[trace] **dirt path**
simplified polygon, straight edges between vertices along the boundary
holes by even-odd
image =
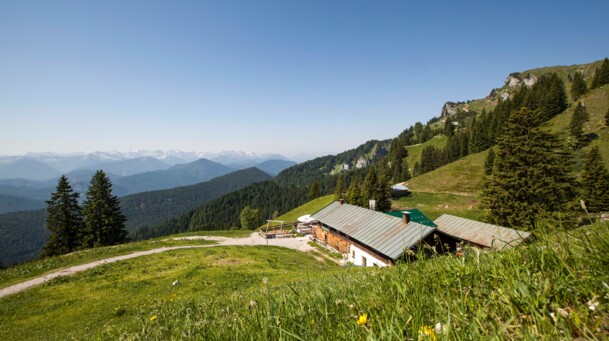
[[[303,252],[307,252],[315,250],[312,246],[308,245],[309,237],[274,239],[265,239],[256,232],[247,237],[243,238],[213,237],[211,236],[199,236],[176,238],[176,240],[207,240],[216,241],[218,244],[208,245],[176,246],[170,247],[165,247],[144,251],[139,251],[125,255],[112,257],[70,267],[60,270],[23,282],[4,288],[0,289],[0,298],[25,290],[29,288],[43,283],[57,277],[66,276],[91,269],[100,265],[106,264],[138,257],[148,255],[174,250],[192,248],[200,248],[220,246],[242,245],[247,246],[265,245],[285,247]],[[321,261],[319,257],[313,256],[317,259]]]

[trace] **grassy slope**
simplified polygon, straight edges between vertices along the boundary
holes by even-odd
[[[315,199],[308,202],[278,217],[275,220],[285,221],[287,223],[291,223],[296,222],[298,217],[308,214],[312,214],[334,201],[334,195],[327,195]],[[267,226],[266,223],[259,228],[263,228]]]
[[[401,210],[410,208],[414,208],[418,209],[431,219],[433,220],[445,213],[475,220],[484,221],[485,212],[478,208],[480,202],[477,196],[466,195],[468,196],[446,193],[413,192],[411,196],[403,197],[393,201],[392,208],[397,210]]]
[[[408,153],[407,161],[409,166],[411,169],[414,167],[415,163],[420,161],[421,155],[424,148],[428,146],[435,146],[433,147],[441,148],[445,146],[447,142],[447,137],[444,135],[438,135],[430,140],[423,143],[414,145],[406,146],[406,149]]]
[[[46,285],[0,300],[0,339],[50,340],[72,338],[132,339],[137,340],[194,338],[201,339],[416,339],[423,327],[443,324],[438,339],[538,339],[607,338],[609,334],[609,241],[609,223],[569,232],[538,231],[539,240],[530,245],[500,252],[466,249],[464,257],[438,256],[385,269],[340,268],[322,269],[312,258],[295,251],[271,247],[228,247],[170,252],[107,265],[72,277],[55,280]],[[365,313],[367,322],[360,326],[357,321]],[[179,285],[170,285],[176,279],[181,280]]]
[[[332,269],[321,267],[317,260],[300,252],[276,247],[223,247],[218,248],[172,251],[101,266],[81,274],[56,279],[45,285],[1,299],[0,311],[0,340],[42,340],[65,339],[70,336],[76,339],[91,339],[92,333],[110,332],[142,323],[149,324],[152,316],[158,316],[158,322],[168,323],[166,309],[179,307],[185,313],[202,309],[214,311],[218,318],[236,308],[247,307],[250,299],[256,299],[256,295],[249,295],[250,288],[266,288],[264,281],[268,279],[268,285],[275,287],[305,276],[312,278]],[[187,321],[211,327],[215,322],[201,320],[193,316],[178,323],[182,324]],[[238,303],[228,309],[226,305],[236,299]],[[171,285],[176,280],[180,280],[180,285]],[[244,296],[248,299],[238,299]]]
[[[137,251],[149,250],[166,246],[212,244],[213,242],[201,240],[170,240],[171,238],[198,235],[237,237],[243,237],[251,235],[251,231],[202,231],[179,234],[143,241],[133,243],[129,243],[111,247],[104,247],[85,250],[68,254],[62,256],[35,260],[17,265],[0,271],[0,288],[2,288],[55,271],[72,266],[110,257],[128,254]]]
[[[406,182],[406,186],[415,192],[424,192],[447,193],[471,195],[477,194],[481,189],[481,180],[483,176],[483,171],[484,163],[488,150],[477,154],[473,154],[430,172],[418,176]]]

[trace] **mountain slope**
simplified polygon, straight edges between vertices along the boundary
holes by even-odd
[[[271,175],[275,176],[283,170],[295,165],[297,163],[293,161],[273,159],[271,160],[267,160],[256,165],[255,167]]]
[[[32,199],[19,197],[0,194],[0,214],[9,212],[13,212],[39,209],[45,207],[44,201],[40,200],[34,200]]]
[[[101,169],[108,173],[112,173],[123,176],[128,176],[141,173],[169,169],[171,166],[157,159],[150,157],[142,157],[140,158],[135,158],[131,159],[100,163],[84,167],[80,169],[97,170]]]
[[[200,159],[190,163],[177,165],[165,170],[160,170],[133,175],[121,178],[114,182],[115,186],[124,187],[128,193],[135,193],[147,191],[158,190],[190,185],[208,180],[235,171],[233,169],[218,163],[205,159]]]
[[[49,233],[45,225],[46,212],[43,208],[42,210],[15,212],[0,214],[0,264],[8,265],[23,262],[35,258],[39,253],[45,243]]]
[[[22,158],[8,163],[0,164],[0,179],[17,179],[40,180],[47,180],[61,175],[59,171],[39,161],[29,158]]]
[[[122,212],[127,216],[126,226],[128,231],[134,231],[146,225],[153,226],[161,223],[166,220],[176,217],[190,210],[225,194],[242,188],[254,183],[268,180],[272,177],[257,168],[250,168],[233,172],[198,184],[165,190],[145,192],[126,196],[120,198]]]

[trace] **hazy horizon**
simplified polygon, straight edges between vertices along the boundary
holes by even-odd
[[[137,149],[195,151],[199,152],[233,150],[280,154],[290,158],[296,155],[322,155],[338,153],[368,141],[392,138],[417,121],[425,122],[438,115],[445,101],[462,101],[484,97],[512,72],[547,66],[589,63],[609,56],[609,23],[604,16],[609,7],[606,1],[592,1],[583,6],[553,1],[496,3],[492,2],[377,2],[279,1],[184,2],[110,1],[98,2],[34,1],[0,3],[0,109],[0,155],[21,155],[29,152],[124,151]]]

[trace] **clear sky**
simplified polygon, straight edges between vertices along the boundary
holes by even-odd
[[[0,154],[147,149],[202,151],[235,150],[278,153],[291,156],[301,153],[323,154],[340,152],[371,139],[392,138],[417,121],[425,122],[440,113],[443,103],[484,97],[494,87],[499,87],[509,73],[544,66],[586,63],[609,56],[609,1],[331,1],[132,1],[17,1],[0,1]]]

